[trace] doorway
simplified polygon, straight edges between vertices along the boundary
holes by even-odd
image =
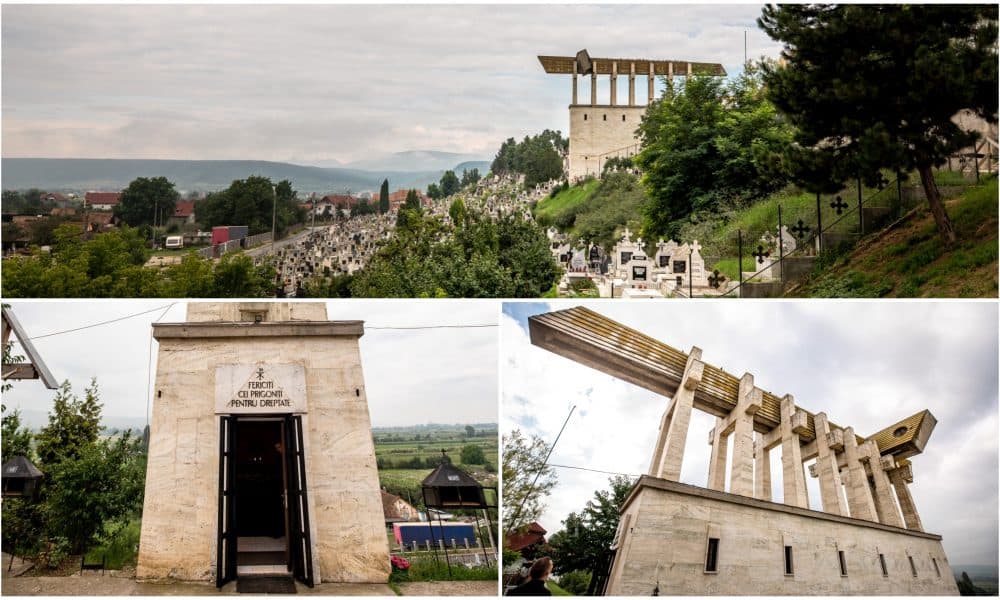
[[[241,576],[293,576],[308,585],[312,586],[311,551],[309,540],[301,417],[296,415],[276,416],[221,416],[220,421],[219,521],[216,582],[219,587]]]

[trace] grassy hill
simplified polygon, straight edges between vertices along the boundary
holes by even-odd
[[[809,280],[785,294],[800,297],[996,297],[998,292],[998,245],[997,180],[994,176],[978,186],[969,188],[959,196],[947,200],[945,204],[958,236],[958,242],[951,247],[945,246],[939,238],[933,219],[925,205],[919,206],[888,229],[864,238],[848,253],[827,255]]]
[[[180,191],[212,191],[227,188],[235,179],[243,179],[251,175],[262,175],[277,182],[287,178],[300,193],[377,190],[384,178],[389,178],[391,189],[416,187],[422,189],[432,182],[437,182],[442,174],[441,170],[410,172],[383,170],[364,170],[352,168],[324,168],[269,161],[237,160],[183,160],[2,158],[3,189],[27,189],[32,187],[52,191],[121,190],[135,178],[163,176],[173,182]]]

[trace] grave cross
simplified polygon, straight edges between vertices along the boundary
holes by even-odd
[[[796,226],[792,227],[790,231],[796,234],[797,237],[802,238],[810,231],[810,227],[804,224],[804,223],[800,218]]]
[[[847,203],[843,201],[842,197],[839,194],[834,201],[831,201],[830,206],[836,210],[837,215],[841,215],[844,209],[848,207]]]
[[[711,287],[718,289],[721,283],[725,280],[725,276],[721,274],[718,270],[714,270],[712,275],[708,276],[708,282]]]
[[[770,252],[765,250],[762,245],[758,245],[757,250],[751,254],[756,257],[759,264],[763,264],[765,257],[770,257]]]

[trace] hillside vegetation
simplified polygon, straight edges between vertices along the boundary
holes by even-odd
[[[935,223],[925,204],[912,211],[891,228],[863,239],[853,250],[841,255],[828,254],[809,280],[785,294],[803,297],[996,297],[998,290],[998,222],[997,206],[998,189],[996,176],[978,186],[969,188],[957,198],[947,199],[945,203],[959,240],[950,247],[944,245],[938,235]]]

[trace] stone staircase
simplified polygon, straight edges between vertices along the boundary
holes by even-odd
[[[286,542],[285,537],[277,538],[255,536],[251,537],[239,537],[237,543],[237,575],[289,575],[285,556]]]

